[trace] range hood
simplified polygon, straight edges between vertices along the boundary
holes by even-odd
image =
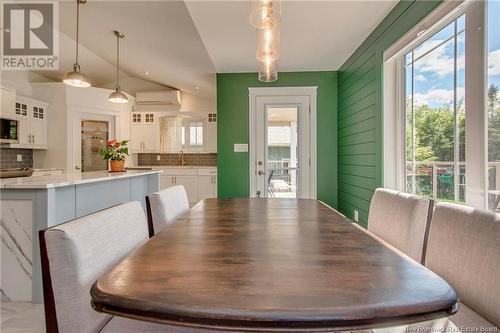
[[[171,90],[169,91],[140,91],[136,93],[135,103],[138,105],[181,105],[181,98],[182,94],[180,90]]]

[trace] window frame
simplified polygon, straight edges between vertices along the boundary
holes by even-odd
[[[384,96],[383,101],[383,134],[383,177],[384,187],[406,192],[406,113],[405,70],[404,55],[417,47],[462,15],[466,13],[465,26],[465,55],[466,59],[465,80],[465,118],[466,126],[465,147],[466,169],[465,204],[476,208],[487,209],[488,197],[487,167],[488,131],[486,112],[486,82],[487,78],[486,47],[486,30],[485,26],[486,8],[484,1],[445,1],[398,41],[384,52],[383,77]],[[455,156],[454,163],[456,170],[459,164]],[[455,193],[459,189],[454,187]],[[471,68],[476,70],[467,70]]]

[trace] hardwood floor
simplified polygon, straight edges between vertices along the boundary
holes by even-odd
[[[45,324],[43,304],[34,304],[30,302],[19,302],[3,301],[0,303],[1,311],[1,320],[0,331],[3,333],[45,333]]]

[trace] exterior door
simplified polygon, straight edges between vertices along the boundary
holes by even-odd
[[[250,149],[253,156],[253,172],[250,176],[254,191],[250,196],[281,198],[316,198],[315,186],[312,186],[313,179],[311,171],[311,159],[315,158],[315,154],[311,154],[311,121],[310,100],[309,96],[257,96],[255,100],[252,134],[253,138]]]

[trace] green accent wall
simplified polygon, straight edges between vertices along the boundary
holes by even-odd
[[[217,93],[218,179],[218,196],[222,198],[233,197],[249,197],[249,158],[248,153],[233,153],[233,144],[238,143],[249,143],[249,106],[248,87],[317,86],[317,186],[317,192],[318,198],[333,207],[337,207],[337,73],[332,71],[321,71],[319,72],[287,72],[279,73],[279,80],[273,83],[262,83],[257,80],[257,73],[223,73],[217,74]]]
[[[439,5],[442,1],[408,1],[402,0],[394,8],[341,67],[338,72],[338,186],[339,194],[338,209],[348,217],[352,219],[356,208],[359,212],[359,223],[366,228],[370,201],[375,189],[383,185],[383,147],[382,143],[383,131],[382,107],[383,103],[383,52],[405,34],[429,13]]]

